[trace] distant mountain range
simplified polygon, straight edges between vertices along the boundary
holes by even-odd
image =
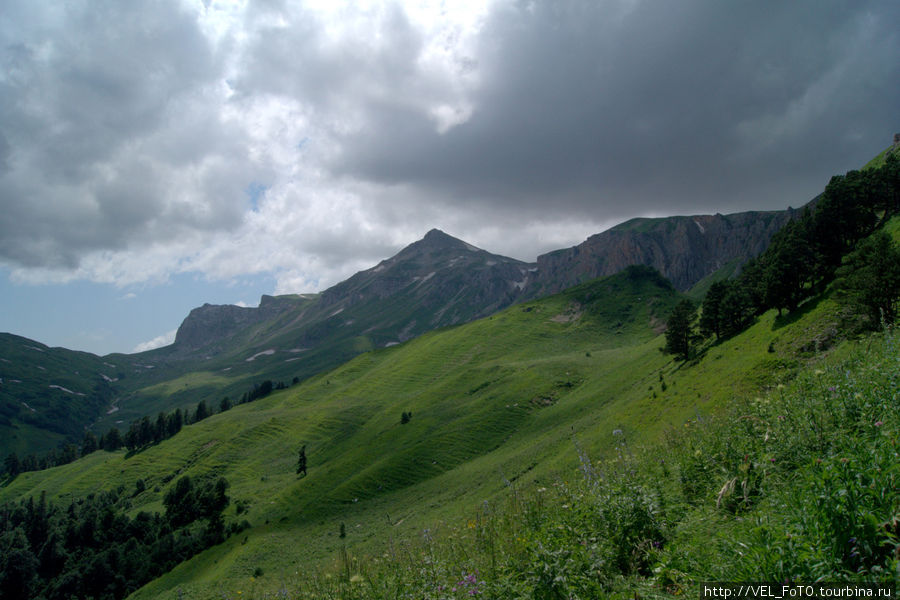
[[[375,347],[405,341],[426,331],[484,317],[521,300],[542,297],[595,278],[616,273],[633,264],[652,266],[683,292],[691,288],[694,284],[729,263],[743,263],[765,250],[771,236],[793,216],[794,210],[680,217],[634,219],[594,236],[577,246],[542,255],[532,264],[487,252],[435,229],[391,258],[316,295],[262,297],[259,308],[205,305],[192,311],[178,330],[172,353],[187,354],[206,348],[216,353],[223,349],[215,345],[241,331],[293,314],[293,319],[278,330],[281,335],[286,327],[305,331],[298,338],[304,347],[318,344],[323,336],[308,332],[306,326],[338,317],[341,325],[370,338]]]
[[[593,236],[577,246],[548,253],[529,263],[487,252],[435,229],[392,257],[320,293],[282,296],[263,296],[257,308],[206,304],[191,311],[179,328],[173,345],[138,354],[99,357],[56,348],[54,356],[71,356],[75,379],[42,364],[48,354],[24,349],[42,344],[0,333],[0,453],[46,450],[65,440],[76,441],[79,432],[90,426],[99,434],[112,426],[127,426],[129,420],[205,400],[216,403],[224,394],[236,398],[258,381],[302,379],[335,367],[361,352],[401,343],[428,331],[485,317],[518,302],[542,297],[637,264],[653,267],[683,292],[725,265],[739,266],[763,250],[771,238],[795,213],[784,211],[634,219]],[[48,402],[45,415],[36,396],[42,390],[49,394],[65,393],[67,402]],[[65,427],[47,427],[57,420],[67,423]]]

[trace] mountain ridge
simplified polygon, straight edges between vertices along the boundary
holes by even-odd
[[[477,293],[469,304],[482,303],[483,309],[459,311],[447,319],[440,318],[451,308],[446,306],[429,324],[436,327],[455,324],[483,316],[517,302],[555,293],[588,280],[616,273],[633,264],[650,265],[672,282],[678,291],[684,291],[726,264],[737,261],[742,264],[762,252],[772,235],[799,213],[791,208],[780,211],[750,211],[728,214],[678,216],[654,218],[635,218],[593,235],[580,244],[541,255],[532,263],[490,253],[435,228],[394,255],[317,294],[324,306],[340,309],[375,298],[386,299],[412,283],[422,284],[444,268],[461,263],[467,270],[479,265],[483,271],[475,279]],[[288,296],[264,296],[258,309],[238,307],[216,309],[225,323],[216,339],[279,314],[270,307],[277,298],[282,313],[294,309]],[[188,331],[212,326],[205,318],[201,324],[196,321],[214,312],[205,305],[192,311],[179,328],[175,344],[181,339],[194,338]],[[417,296],[431,305],[440,304],[438,296],[459,293],[460,285],[451,285]],[[195,350],[201,346],[187,344]]]
[[[517,303],[549,295],[591,279],[619,271],[632,264],[648,264],[673,281],[681,291],[725,262],[744,262],[764,248],[772,234],[792,216],[790,210],[632,220],[595,235],[576,246],[547,253],[530,263],[488,252],[435,228],[391,257],[317,294],[262,296],[258,307],[205,304],[192,310],[178,328],[174,344],[142,353],[107,355],[107,362],[120,364],[123,377],[103,396],[116,395],[111,405],[92,409],[96,419],[82,423],[99,434],[147,414],[194,406],[200,399],[216,405],[224,394],[235,399],[261,380],[286,381],[302,379],[335,367],[362,352],[405,342],[433,329],[465,323],[489,315]],[[14,427],[22,407],[7,402],[8,426]],[[0,378],[5,374],[0,362]]]

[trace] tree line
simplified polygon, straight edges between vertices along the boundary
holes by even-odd
[[[33,497],[0,506],[0,597],[13,600],[35,598],[67,600],[71,598],[93,598],[99,600],[116,600],[124,597],[203,550],[225,540],[226,535],[241,530],[250,524],[225,526],[221,514],[230,502],[226,492],[230,484],[223,478],[195,481],[184,475],[166,494],[163,501],[164,514],[141,512],[129,517],[132,496],[143,491],[140,484],[132,495],[126,494],[125,486],[62,504],[49,503],[44,492],[37,501]]]
[[[146,416],[133,420],[123,435],[118,428],[113,427],[99,437],[87,430],[80,445],[69,443],[64,444],[41,457],[31,454],[21,458],[14,452],[7,455],[3,463],[1,474],[14,479],[19,473],[40,470],[71,463],[79,458],[100,450],[111,452],[124,448],[130,452],[136,452],[165,440],[177,434],[184,426],[199,422],[213,415],[216,411],[204,400],[200,400],[193,410],[176,409],[170,413],[160,412],[155,419]],[[244,393],[236,404],[244,404],[261,399],[278,390],[286,389],[288,385],[283,382],[266,381],[256,383]],[[227,395],[219,403],[218,412],[225,412],[235,405]],[[295,377],[292,383],[297,384],[300,380]]]
[[[702,304],[698,333],[694,328],[696,308],[689,300],[683,300],[670,315],[664,350],[683,359],[689,358],[696,342],[705,337],[727,337],[742,331],[759,315],[770,309],[792,312],[806,299],[820,293],[837,278],[840,300],[860,309],[867,319],[869,327],[877,327],[883,321],[891,324],[897,317],[897,303],[900,298],[900,250],[887,233],[878,230],[893,216],[900,213],[900,159],[892,153],[881,167],[832,177],[822,194],[806,207],[801,217],[791,221],[775,234],[765,252],[746,264],[737,278],[715,282],[710,287]]]

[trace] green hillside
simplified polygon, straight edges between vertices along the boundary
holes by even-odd
[[[135,454],[97,452],[73,464],[39,472],[24,473],[0,491],[0,501],[40,494],[65,502],[97,491],[97,482],[131,491],[140,479],[146,488],[130,500],[132,515],[141,510],[162,511],[162,498],[177,477],[225,476],[231,484],[226,521],[248,520],[252,527],[182,565],[140,591],[135,597],[213,597],[225,590],[276,590],[282,580],[296,581],[310,568],[328,567],[344,544],[353,553],[384,553],[386,544],[417,538],[441,522],[454,522],[486,501],[489,506],[508,494],[508,485],[545,484],[575,476],[579,465],[574,439],[588,456],[613,457],[622,435],[633,445],[657,440],[674,425],[709,415],[734,398],[788,379],[798,365],[797,349],[829,312],[828,300],[788,325],[777,323],[771,312],[749,330],[709,350],[699,364],[686,368],[660,353],[662,321],[679,297],[667,282],[648,269],[632,268],[618,275],[579,286],[557,296],[520,305],[471,324],[427,334],[401,346],[370,352],[308,382],[185,428],[174,438]],[[309,475],[298,479],[294,469],[300,444],[307,445]],[[403,411],[413,413],[409,423],[400,424]],[[339,538],[340,524],[346,525],[346,539]]]
[[[40,453],[54,449],[62,443],[80,441],[84,424],[92,421],[107,409],[114,395],[114,383],[119,377],[122,367],[89,353],[49,347],[38,342],[3,332],[0,336],[0,432],[0,457],[14,451],[19,454]]]

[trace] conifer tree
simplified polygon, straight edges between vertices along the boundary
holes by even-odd
[[[197,405],[194,414],[192,422],[196,423],[210,416],[210,413],[205,400],[201,400]]]
[[[92,453],[97,450],[99,446],[98,441],[96,437],[92,432],[88,431],[84,436],[81,448],[81,456],[86,456]]]
[[[663,351],[670,354],[675,354],[680,360],[686,360],[690,358],[695,337],[693,326],[695,314],[695,307],[690,300],[684,299],[674,308],[667,322],[667,329],[665,333],[666,343]]]
[[[729,285],[727,281],[717,281],[711,285],[703,301],[701,317],[699,323],[700,329],[703,334],[707,336],[714,335],[718,339],[722,334],[722,314],[724,309],[723,302],[728,291]]]
[[[299,476],[301,474],[305,477],[307,473],[307,468],[306,445],[303,445],[299,450],[297,467],[296,472]]]
[[[862,305],[869,316],[871,326],[878,327],[883,319],[885,323],[890,324],[896,320],[898,299],[900,301],[900,249],[885,232],[879,231],[862,242],[856,250],[847,257],[845,264],[838,272],[843,278],[841,287],[847,294],[845,298]]]

